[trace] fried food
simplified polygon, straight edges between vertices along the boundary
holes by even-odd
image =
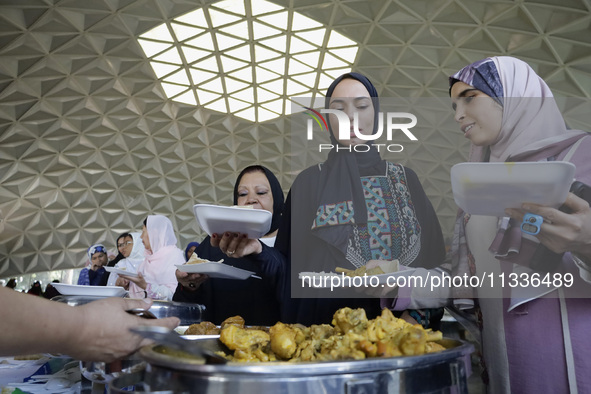
[[[220,263],[224,261],[223,259],[222,259],[218,261],[211,261],[206,259],[200,258],[195,252],[191,255],[190,259],[184,264],[190,265],[189,264],[211,263],[211,262],[216,263]]]
[[[220,335],[220,330],[213,322],[205,321],[200,323],[191,325],[185,330],[184,335]]]
[[[336,267],[335,272],[340,273],[345,273],[345,275],[351,277],[369,275],[379,275],[387,273],[397,272],[398,270],[399,260],[393,260],[391,261],[380,261],[375,267],[369,268],[365,265],[353,270],[340,267]]]
[[[230,317],[226,319],[221,323],[220,328],[222,329],[227,325],[232,325],[236,326],[240,328],[244,328],[245,326],[245,319],[238,315],[236,316]]]
[[[279,322],[270,328],[268,332],[227,323],[221,330],[220,339],[234,353],[225,355],[229,360],[243,362],[286,361],[294,362],[301,361],[317,361],[359,359],[374,357],[392,357],[410,355],[419,355],[444,350],[443,346],[434,341],[442,339],[442,333],[438,331],[426,330],[420,325],[413,325],[394,316],[390,310],[384,309],[381,315],[369,321],[363,309],[341,308],[333,316],[332,325],[314,325],[307,327],[297,324],[286,324]]]

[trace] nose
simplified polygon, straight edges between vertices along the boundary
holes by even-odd
[[[465,117],[464,111],[462,110],[461,106],[458,106],[455,111],[455,115],[454,118],[456,122],[461,123],[461,122]]]
[[[247,196],[246,205],[253,205],[257,203],[258,201],[256,198],[256,194],[250,193]]]

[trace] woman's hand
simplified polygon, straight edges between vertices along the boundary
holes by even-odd
[[[223,253],[232,258],[238,258],[252,254],[260,254],[262,251],[262,247],[261,242],[257,239],[249,239],[246,234],[225,232],[222,236],[213,233],[209,241],[213,247],[218,247]]]
[[[544,220],[540,228],[540,232],[536,236],[540,241],[544,245],[554,252],[559,253],[570,251],[575,253],[580,257],[587,261],[591,261],[591,210],[589,203],[573,194],[569,193],[564,205],[572,211],[572,213],[566,213],[553,208],[529,203],[523,204],[522,209],[508,209],[506,212],[511,218],[520,222],[523,220],[523,216],[528,212],[542,216]]]
[[[128,281],[128,285],[129,287],[129,282],[133,282],[134,283],[139,287],[145,291],[147,287],[147,283],[145,279],[142,274],[138,272],[137,278],[136,276],[129,276],[120,274],[121,277]]]
[[[194,273],[189,273],[181,271],[177,269],[175,273],[177,280],[184,288],[190,291],[194,291],[198,289],[200,285],[209,279],[209,275]]]
[[[126,290],[129,290],[129,285],[130,281],[120,276],[116,279],[115,285],[121,287],[122,287]]]

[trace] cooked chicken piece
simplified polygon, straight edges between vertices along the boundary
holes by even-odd
[[[190,325],[184,333],[184,335],[217,335],[220,333],[220,329],[214,323],[207,321],[199,323]]]
[[[229,324],[234,325],[238,327],[243,328],[245,327],[245,319],[238,315],[236,316],[230,317],[226,319],[221,323],[220,327],[222,330],[225,326]]]
[[[367,319],[364,308],[359,308],[354,310],[348,307],[337,310],[333,316],[332,325],[341,333],[346,333],[350,331],[361,332],[367,328],[368,319]]]
[[[271,327],[269,331],[271,342],[271,348],[277,357],[288,360],[292,357],[296,350],[299,343],[303,341],[305,337],[303,331],[296,326],[288,325],[279,322]]]
[[[254,351],[256,348],[264,346],[270,341],[270,337],[268,333],[258,330],[249,330],[241,328],[232,324],[226,324],[220,334],[220,339],[230,350],[234,350],[238,349],[245,352]]]

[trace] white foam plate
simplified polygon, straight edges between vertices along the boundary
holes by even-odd
[[[191,264],[175,265],[181,272],[206,274],[212,278],[235,279],[243,280],[248,278],[255,273],[254,272],[245,270],[228,265],[216,262],[210,262],[206,263]]]
[[[131,277],[138,277],[138,274],[134,272],[129,272],[131,271],[124,270],[114,267],[104,267],[107,272],[115,273],[119,275],[125,275]]]
[[[219,338],[220,336],[219,334],[203,335],[185,335],[184,332],[190,327],[188,326],[177,326],[174,330],[185,339],[194,340],[202,339]]]
[[[300,272],[299,277],[301,282],[303,276],[308,276],[322,279],[311,279],[316,288],[330,288],[334,285],[331,281],[331,277],[336,276],[341,278],[343,274],[330,272],[329,273],[321,272]],[[410,276],[416,269],[416,268],[400,266],[400,270],[396,272],[380,274],[378,275],[368,275],[368,278],[373,277],[377,277],[380,285],[386,285],[389,277]],[[304,283],[308,286],[308,280],[304,278]],[[342,284],[343,288],[349,282],[347,281]],[[358,277],[363,280],[363,276]],[[355,277],[351,277],[352,281]]]
[[[196,204],[193,208],[196,219],[201,228],[210,236],[215,233],[220,235],[226,232],[232,232],[245,234],[252,239],[257,239],[265,235],[270,230],[272,218],[272,214],[268,211],[260,209],[254,209],[234,207],[220,206],[205,204]]]
[[[470,214],[494,216],[505,216],[505,208],[521,208],[522,204],[527,202],[540,204],[557,208],[564,203],[571,185],[574,180],[575,166],[569,162],[553,161],[555,162],[517,162],[495,163],[462,163],[454,165],[451,169],[451,182],[455,202],[461,209]]]
[[[75,285],[60,283],[52,283],[53,286],[63,295],[97,296],[102,297],[121,297],[126,296],[127,292],[124,288],[116,286],[95,286]]]

